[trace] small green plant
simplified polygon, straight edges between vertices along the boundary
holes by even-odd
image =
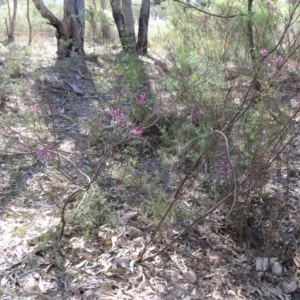
[[[105,202],[105,192],[100,190],[86,194],[85,202],[82,204],[74,205],[69,214],[74,216],[72,226],[79,229],[87,240],[87,241],[91,241],[94,237],[95,230],[103,225],[108,224],[111,226],[116,226],[116,218],[112,212],[110,211],[109,207]]]

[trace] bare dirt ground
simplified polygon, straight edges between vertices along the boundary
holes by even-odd
[[[288,169],[284,164],[269,180],[267,197],[249,199],[249,214],[259,213],[262,219],[260,224],[255,224],[249,236],[242,239],[237,237],[221,208],[172,245],[169,249],[153,260],[139,264],[134,263],[153,231],[151,216],[144,215],[138,205],[142,199],[155,212],[148,195],[141,186],[154,190],[159,187],[163,188],[169,198],[175,192],[179,179],[169,165],[163,163],[148,137],[142,135],[136,144],[135,161],[128,163],[130,153],[120,154],[117,170],[112,163],[105,166],[99,183],[83,202],[99,193],[103,202],[93,208],[106,214],[108,208],[113,214],[109,223],[107,219],[90,240],[86,238],[77,224],[71,221],[60,244],[56,241],[60,226],[60,208],[64,198],[74,190],[75,186],[64,180],[55,163],[45,157],[32,154],[12,146],[7,151],[9,143],[15,144],[19,136],[6,129],[25,132],[26,116],[38,112],[48,126],[59,124],[56,131],[58,146],[67,158],[62,164],[72,175],[74,171],[68,162],[76,160],[83,171],[88,163],[84,154],[88,151],[95,165],[101,161],[105,146],[97,146],[98,136],[87,142],[87,124],[96,123],[101,133],[111,130],[107,123],[106,102],[116,98],[116,89],[109,76],[104,79],[115,61],[115,53],[79,60],[69,58],[56,60],[54,48],[39,46],[40,57],[18,53],[20,47],[12,48],[7,56],[7,66],[2,67],[1,123],[0,184],[0,205],[1,209],[0,230],[0,291],[1,299],[196,299],[300,299],[300,172],[300,134],[280,159],[284,162],[288,161]],[[280,83],[286,94],[284,101],[288,105],[300,105],[300,70],[295,66],[291,66]],[[177,228],[167,228],[148,250],[146,256],[153,254],[188,224],[189,220],[178,218]],[[191,201],[191,194],[180,201],[182,209],[205,211],[208,205],[201,202],[201,194],[194,189],[194,197]],[[159,63],[154,64],[153,59],[143,58],[145,68],[154,76],[166,72]],[[79,215],[83,210],[80,199],[74,208],[73,213]],[[294,120],[294,126],[300,126],[300,118]],[[269,224],[269,230],[262,230],[262,224]],[[95,86],[99,86],[99,79],[101,88],[95,91]],[[66,83],[76,86],[75,90]],[[85,149],[87,143],[91,148]]]

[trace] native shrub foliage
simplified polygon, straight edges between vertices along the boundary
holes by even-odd
[[[194,161],[202,153],[203,157],[194,168],[198,173],[198,179],[204,183],[210,182],[207,190],[211,196],[223,196],[233,192],[229,208],[235,203],[234,210],[243,211],[247,207],[245,197],[252,191],[262,191],[275,164],[276,159],[296,133],[296,129],[291,125],[291,121],[299,112],[298,104],[291,107],[290,103],[283,101],[283,93],[281,87],[287,70],[296,58],[294,54],[298,44],[299,32],[295,33],[295,27],[299,28],[297,9],[299,5],[278,4],[272,1],[253,2],[252,12],[248,12],[247,3],[226,3],[212,4],[206,9],[218,16],[237,16],[228,18],[221,18],[203,13],[192,8],[184,9],[184,14],[174,14],[172,21],[172,38],[164,40],[168,51],[168,59],[172,62],[171,89],[177,97],[177,103],[186,119],[172,125],[168,132],[162,132],[165,141],[176,139],[178,143],[178,154]],[[254,42],[254,48],[250,46]]]

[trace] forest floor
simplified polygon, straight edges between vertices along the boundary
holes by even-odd
[[[105,146],[101,134],[114,130],[114,124],[107,113],[107,104],[123,93],[122,82],[114,82],[109,73],[116,63],[117,51],[81,59],[73,58],[57,59],[54,47],[40,45],[33,54],[24,46],[11,46],[8,52],[3,45],[1,56],[6,56],[6,65],[0,66],[0,108],[0,207],[1,211],[0,224],[0,299],[219,299],[300,299],[300,135],[295,138],[287,150],[291,172],[283,167],[269,178],[267,197],[249,199],[251,211],[255,211],[258,202],[263,203],[263,215],[275,232],[270,243],[264,236],[264,230],[259,227],[253,228],[248,237],[238,238],[221,207],[179,239],[166,251],[152,260],[139,264],[135,262],[155,228],[154,218],[159,219],[166,208],[160,198],[169,204],[177,188],[181,177],[175,172],[172,163],[164,161],[153,145],[152,136],[141,135],[128,148],[126,143],[117,149],[118,154],[111,157],[102,168],[98,181],[85,196],[70,204],[65,233],[61,241],[57,239],[61,226],[60,220],[62,203],[78,186],[70,160],[88,174],[88,165],[98,166],[105,155]],[[56,147],[66,157],[58,168],[44,149],[43,155],[37,155],[39,139],[30,145],[30,149],[23,145],[25,141],[43,136],[42,130],[50,132],[54,123],[56,127]],[[172,226],[166,226],[146,252],[145,257],[153,255],[190,223],[184,214],[171,216]],[[300,103],[300,70],[294,65],[281,83],[286,92],[285,102],[292,106]],[[210,208],[210,202],[205,200],[205,195],[195,187],[180,200],[180,209],[187,213],[191,211],[204,212]],[[153,78],[167,74],[167,66],[164,60],[155,54],[141,59],[145,68]],[[99,127],[100,135],[87,133],[87,129],[92,123]],[[101,225],[93,232],[88,231],[94,219]],[[61,170],[73,176],[74,182],[66,180]],[[294,120],[294,126],[300,126],[300,117]],[[34,119],[34,126],[26,121]],[[149,88],[155,88],[149,79]],[[40,125],[39,120],[44,120],[45,125]]]

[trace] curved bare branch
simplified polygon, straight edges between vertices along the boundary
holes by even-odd
[[[203,10],[195,6],[184,2],[180,0],[172,0],[175,2],[182,4],[186,7],[191,8],[206,14],[214,17],[223,18],[227,19],[228,18],[233,18],[239,16],[246,16],[246,14],[239,14],[226,16],[214,14]]]

